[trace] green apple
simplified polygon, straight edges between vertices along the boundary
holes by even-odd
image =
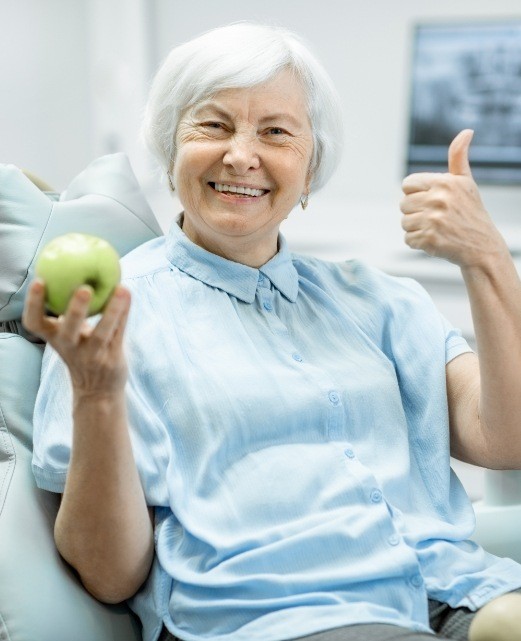
[[[118,252],[106,241],[98,237],[81,233],[69,233],[53,239],[43,248],[37,259],[35,270],[36,275],[44,280],[46,291],[46,306],[51,313],[58,315],[63,314],[75,290],[82,285],[90,286],[93,292],[88,311],[89,316],[99,313],[104,307],[119,281],[121,273]]]

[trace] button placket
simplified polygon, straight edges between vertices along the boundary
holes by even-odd
[[[420,574],[416,574],[409,578],[409,580],[410,584],[415,588],[419,588],[423,586],[423,578]]]
[[[339,393],[333,389],[330,388],[327,392],[327,402],[329,406],[329,412],[327,430],[327,438],[332,440],[341,439],[343,440],[342,436],[345,428],[345,420],[343,404]]]
[[[257,289],[257,295],[262,309],[268,312],[274,312],[273,293],[269,286],[269,282],[265,278],[262,285],[259,277],[259,281]]]
[[[379,503],[381,502],[383,497],[382,492],[378,489],[373,489],[371,492],[370,497],[372,502],[375,503]]]
[[[380,509],[378,506],[382,504],[386,506],[386,510],[388,518],[387,525],[382,531],[382,537],[381,542],[385,545],[396,547],[400,546],[403,542],[403,538],[397,530],[391,510],[389,508],[383,492],[378,486],[369,487],[365,492],[366,500],[370,501],[374,507]],[[359,474],[360,470],[364,470],[364,467],[356,457],[352,444],[345,442],[343,452],[350,473],[354,473],[359,478],[360,484],[367,488],[367,483],[376,480],[374,477],[370,480],[365,474]],[[416,590],[424,584],[423,579],[419,573],[403,578]]]
[[[264,300],[263,303],[263,307],[265,310],[270,312],[273,311],[273,306],[271,302],[267,300]]]
[[[338,393],[334,391],[329,391],[328,396],[329,400],[332,405],[336,406],[340,404],[340,397]]]
[[[269,279],[261,274],[258,279],[257,296],[261,309],[268,313],[266,319],[271,330],[279,336],[288,337],[288,328],[283,324],[276,311],[273,301],[273,292],[272,292]],[[304,358],[291,340],[288,343],[290,358],[297,363],[305,363]]]

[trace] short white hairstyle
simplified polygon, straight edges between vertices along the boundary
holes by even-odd
[[[341,110],[338,95],[328,74],[299,36],[283,28],[247,22],[240,22],[214,29],[172,49],[154,77],[145,111],[142,132],[145,143],[166,173],[170,173],[176,154],[175,140],[179,121],[185,110],[225,89],[250,87],[267,82],[283,70],[290,69],[301,83],[306,96],[313,137],[313,151],[310,168],[312,175],[310,190],[316,191],[326,184],[338,166],[343,146],[343,131]]]

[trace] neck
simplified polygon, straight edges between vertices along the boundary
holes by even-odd
[[[190,225],[181,217],[178,223],[183,231],[190,240],[207,251],[231,261],[255,268],[259,268],[270,260],[278,251],[278,235],[273,239],[264,238],[259,240],[258,238],[240,237],[231,236],[227,237],[211,238],[200,233]]]

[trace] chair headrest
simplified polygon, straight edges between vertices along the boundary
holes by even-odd
[[[0,321],[13,321],[21,318],[27,285],[32,280],[35,260],[41,248],[56,236],[71,232],[82,232],[102,237],[109,241],[122,256],[144,242],[161,235],[162,231],[141,189],[125,154],[117,153],[98,158],[76,177],[56,201],[41,191],[16,166],[0,164]]]

